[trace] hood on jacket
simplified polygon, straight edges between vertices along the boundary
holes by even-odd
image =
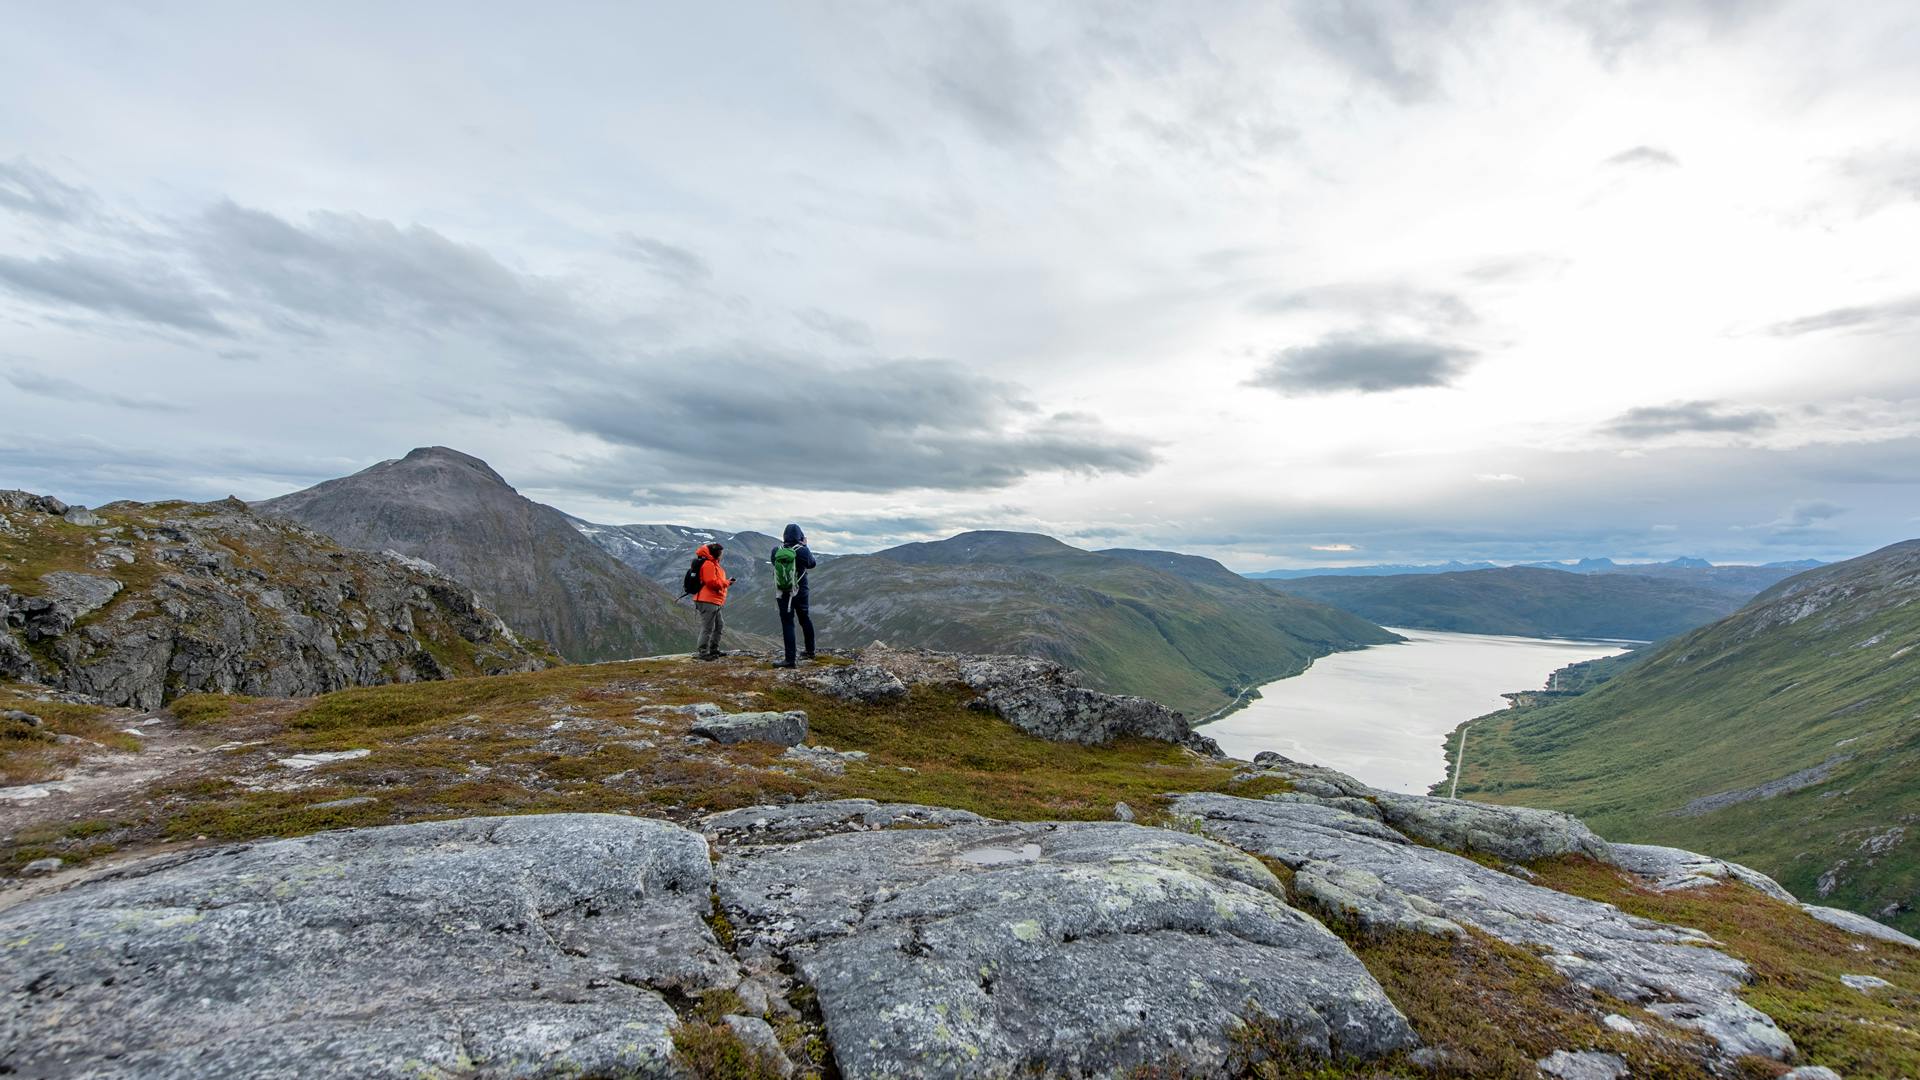
[[[701,544],[696,551],[696,556],[708,558],[715,561],[719,561],[720,556],[716,556],[709,544]]]
[[[806,538],[799,525],[790,523],[785,528],[783,534],[783,544],[792,545],[805,542]]]

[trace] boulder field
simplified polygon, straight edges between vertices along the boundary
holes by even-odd
[[[851,799],[749,807],[682,824],[616,814],[560,814],[466,819],[350,830],[156,856],[0,911],[0,972],[10,999],[0,1018],[0,1072],[43,1077],[687,1076],[679,1041],[688,1030],[721,1031],[771,1076],[796,1070],[774,1029],[812,1031],[843,1077],[1218,1075],[1246,1065],[1246,1033],[1263,1030],[1310,1059],[1431,1061],[1407,1018],[1326,918],[1441,939],[1480,934],[1531,950],[1568,981],[1691,1034],[1700,1049],[1699,1076],[1729,1071],[1746,1054],[1792,1063],[1793,1041],[1739,993],[1750,972],[1705,935],[1541,886],[1506,861],[1570,854],[1612,862],[1658,890],[1731,882],[1777,898],[1777,886],[1755,872],[1682,851],[1608,845],[1566,815],[1375,792],[1341,774],[1264,755],[1248,772],[1293,780],[1293,791],[1259,799],[1205,792],[1172,796],[1168,828],[1117,822],[992,821],[962,810]],[[1540,1061],[1543,1075],[1612,1075],[1619,1057],[1574,1044]],[[1639,1032],[1647,1022],[1607,1016],[1610,1029]]]

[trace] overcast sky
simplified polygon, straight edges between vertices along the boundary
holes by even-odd
[[[764,529],[798,519],[825,549],[861,550],[983,526],[1045,530],[1084,546],[1155,546],[1213,555],[1238,568],[1479,558],[1838,558],[1920,534],[1920,5],[1889,2],[1235,3],[545,4],[533,18],[490,4],[0,3],[0,483],[81,500],[272,496],[434,443],[481,455],[525,493],[590,519]]]

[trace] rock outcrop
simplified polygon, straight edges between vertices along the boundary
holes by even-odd
[[[0,492],[0,554],[0,642],[0,677],[30,680],[118,705],[152,708],[180,693],[214,691],[284,696],[315,694],[350,686],[538,669],[547,665],[543,653],[521,641],[465,587],[438,571],[379,554],[350,552],[294,524],[256,516],[235,500],[212,503],[115,504],[101,509],[100,525],[80,527],[51,510],[46,497]]]
[[[668,1075],[675,1012],[663,994],[690,995],[738,983],[738,972],[705,923],[712,877],[705,840],[668,823],[610,815],[554,815],[453,821],[325,834],[163,858],[1,912],[0,978],[11,996],[0,1025],[0,1071],[31,1076],[153,1078],[474,1075]]]
[[[1729,1058],[1751,1053],[1784,1060],[1794,1053],[1793,1043],[1768,1016],[1742,1001],[1736,991],[1751,977],[1746,965],[1720,951],[1700,932],[1626,915],[1612,906],[1547,889],[1448,852],[1420,846],[1382,823],[1334,808],[1295,801],[1252,800],[1216,794],[1192,794],[1176,799],[1174,813],[1192,817],[1207,833],[1246,850],[1281,861],[1296,871],[1295,888],[1367,926],[1435,934],[1469,926],[1516,945],[1539,950],[1548,963],[1574,982],[1646,1007],[1652,1013],[1709,1035]]]
[[[1256,860],[1199,837],[1121,823],[1028,823],[843,834],[723,857],[718,871],[720,900],[747,951],[768,951],[792,963],[818,996],[839,1068],[848,1077],[911,1076],[1117,1075],[1138,1067],[1177,1062],[1198,1074],[1218,1072],[1227,1060],[1231,1035],[1242,1022],[1272,1022],[1313,1051],[1368,1057],[1414,1044],[1413,1033],[1373,978],[1338,938],[1284,901],[1279,883]]]
[[[979,656],[887,647],[878,643],[858,653],[853,664],[828,667],[790,675],[791,680],[818,692],[847,700],[877,705],[902,699],[914,685],[957,685],[977,694],[970,706],[996,714],[1022,730],[1042,738],[1085,745],[1105,745],[1118,738],[1133,737],[1174,743],[1211,756],[1223,756],[1216,742],[1195,732],[1184,715],[1144,698],[1111,694],[1082,687],[1076,673],[1052,661],[1018,656]]]

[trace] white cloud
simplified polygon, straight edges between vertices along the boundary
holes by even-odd
[[[165,53],[124,53],[78,5],[27,5],[9,13],[9,33],[34,44],[0,65],[0,99],[38,103],[0,114],[0,306],[11,389],[31,401],[0,434],[0,484],[33,482],[79,500],[176,494],[259,495],[436,442],[468,449],[551,501],[598,516],[750,523],[834,512],[846,548],[963,523],[1003,522],[1256,559],[1343,543],[1396,562],[1505,553],[1740,556],[1711,544],[1870,548],[1909,531],[1920,411],[1920,217],[1910,105],[1920,94],[1911,4],[1723,3],[1581,5],[1224,3],[1107,9],[990,1],[961,11],[929,6],[599,8],[589,24],[399,7],[367,20],[322,7],[117,13],[121,33],[174,42]],[[1791,533],[1791,504],[1818,497],[1853,509]],[[112,432],[111,451],[70,453],[74,431]],[[504,55],[528,77],[510,80],[465,58]],[[912,399],[862,435],[858,412]],[[896,486],[919,468],[932,488]]]

